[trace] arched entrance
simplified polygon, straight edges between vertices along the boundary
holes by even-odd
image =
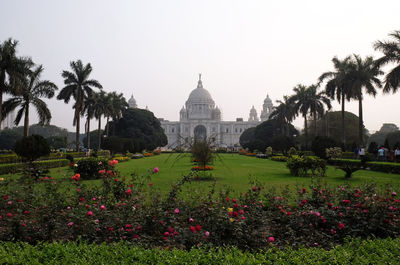
[[[205,126],[203,125],[197,125],[194,129],[194,136],[195,140],[204,140],[202,141],[206,140],[207,136],[207,131]]]

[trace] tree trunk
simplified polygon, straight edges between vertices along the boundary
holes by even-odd
[[[26,106],[24,117],[24,136],[27,137],[29,132],[29,103],[28,106]]]
[[[359,142],[362,147],[364,143],[363,140],[363,118],[362,101],[362,96],[360,93],[359,98]]]
[[[2,125],[2,105],[3,101],[2,103],[3,97],[3,93],[1,89],[0,91],[0,131],[1,133]],[[2,80],[0,80],[0,82],[2,82]],[[1,83],[0,84],[1,86]]]
[[[317,113],[315,110],[313,114],[314,116],[314,137],[318,136],[317,135]]]
[[[80,140],[80,113],[77,108],[75,112],[76,122],[76,152],[79,152]]]
[[[304,119],[305,123],[304,122],[305,126],[305,130],[304,128],[305,132],[305,138],[306,150],[308,150],[308,136],[307,121],[307,117],[308,116],[304,115]]]
[[[88,118],[87,121],[87,148],[90,149],[90,118]]]
[[[107,121],[106,126],[106,134],[108,138],[109,134],[109,118],[107,115],[107,118],[106,123]]]
[[[341,113],[342,119],[342,140],[343,148],[345,148],[345,96],[343,93],[342,98],[342,108],[341,112],[343,113]]]
[[[100,150],[101,146],[101,116],[99,117],[98,128],[98,150]]]

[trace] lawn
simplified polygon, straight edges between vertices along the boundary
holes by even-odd
[[[291,189],[297,186],[308,186],[311,182],[310,178],[294,177],[290,175],[285,163],[234,154],[220,154],[214,163],[215,170],[211,171],[216,180],[217,187],[229,187],[235,192],[245,192],[249,187],[249,180],[254,178],[263,183],[266,188],[273,187],[280,189],[288,185]],[[133,173],[144,175],[157,166],[160,170],[158,173],[153,175],[151,181],[154,187],[162,191],[167,191],[173,183],[177,181],[183,176],[189,173],[192,166],[189,156],[182,156],[178,159],[178,154],[162,154],[162,155],[138,159],[134,159],[118,164],[117,169],[121,172],[121,176],[129,177]],[[362,170],[355,172],[352,178],[347,181],[344,177],[344,172],[336,169],[332,167],[328,167],[326,176],[322,180],[329,185],[337,185],[347,183],[357,185],[365,183],[370,183],[398,185],[400,179],[400,175],[394,174]],[[71,181],[72,171],[66,167],[50,169],[50,175],[59,181]],[[214,181],[197,181],[190,185],[192,189],[207,189]],[[84,181],[91,185],[99,185],[101,180]],[[3,175],[4,178],[15,177],[15,175]]]

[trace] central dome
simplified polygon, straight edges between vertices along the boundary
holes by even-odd
[[[190,94],[188,99],[186,103],[189,104],[210,104],[214,106],[215,103],[214,102],[209,92],[205,89],[203,87],[201,79],[201,75],[199,75],[199,79],[198,83],[197,88],[193,90]]]

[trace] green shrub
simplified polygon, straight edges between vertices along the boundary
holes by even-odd
[[[341,148],[339,147],[330,147],[332,148],[327,148],[326,151],[326,157],[329,159],[341,158],[342,157],[342,153],[343,153]]]
[[[317,156],[321,158],[326,159],[326,149],[338,146],[338,143],[333,138],[321,136],[318,136],[313,140],[311,149],[315,154]]]
[[[90,158],[84,158],[77,162],[77,166],[73,168],[76,175],[78,173],[82,179],[97,179],[102,177],[99,174],[99,170],[105,169],[104,168],[108,171],[110,167],[108,163],[108,160],[89,157]]]
[[[30,135],[32,136],[25,137],[17,141],[15,147],[15,152],[20,156],[32,162],[42,156],[45,156],[50,154],[50,148],[45,138],[39,135]]]
[[[355,156],[354,152],[344,152],[343,151],[342,156],[341,158],[346,159],[354,159],[355,157]]]
[[[365,168],[374,171],[384,172],[387,173],[400,174],[400,163],[384,162],[365,162],[360,160],[350,159],[331,159],[330,161],[329,159],[329,164],[339,167],[344,166],[348,166],[354,167]]]
[[[302,176],[300,177],[309,176],[311,172],[312,177],[313,176],[324,176],[326,171],[326,161],[317,157],[307,156],[299,157],[301,156],[292,156],[294,157],[289,157],[287,161],[287,166],[293,176]]]
[[[56,160],[55,160],[34,161],[33,164],[43,169],[48,169],[52,168],[68,166],[70,162],[66,159],[58,159]],[[22,163],[15,163],[11,164],[0,164],[0,175],[14,173],[22,172],[26,167],[26,164]]]
[[[273,156],[270,158],[272,161],[283,162],[287,162],[288,158],[288,157],[281,155],[277,155],[279,156]]]
[[[288,152],[288,156],[292,156],[297,155],[297,151],[295,147],[291,147]]]

